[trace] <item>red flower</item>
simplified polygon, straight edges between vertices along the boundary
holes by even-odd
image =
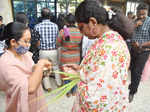
[[[120,102],[116,101],[115,104],[118,104]]]
[[[119,91],[120,93],[121,96],[123,94],[121,90]]]
[[[87,107],[88,109],[90,107],[88,103],[86,101],[85,104]]]
[[[119,57],[119,62],[122,63],[124,62],[124,57],[122,56]]]
[[[103,38],[102,40],[101,38],[99,41],[100,44],[104,42]]]
[[[105,102],[107,100],[107,96],[101,96],[100,101]]]
[[[98,112],[98,109],[95,109],[91,112]]]
[[[92,77],[89,79],[92,81],[95,79]]]
[[[104,60],[106,60],[108,56],[106,55],[104,55]]]
[[[97,85],[100,89],[102,87],[101,83],[97,83]]]
[[[92,71],[95,72],[98,70],[98,66],[96,65],[95,65]]]
[[[104,80],[103,79],[99,79],[100,84],[101,83],[104,83]]]
[[[114,94],[117,95],[118,93],[116,90]]]
[[[117,56],[117,52],[115,51],[110,52],[112,53],[112,56]]]
[[[123,111],[126,107],[127,106],[123,106]]]
[[[81,107],[81,112],[85,112],[85,111],[83,107]]]
[[[113,73],[113,77],[115,80],[118,76],[118,72],[116,71],[114,72]]]
[[[85,86],[86,90],[87,92],[88,90],[88,86]]]
[[[100,52],[100,56],[103,56],[104,55],[106,51],[103,49],[101,49]]]
[[[126,80],[122,80],[123,85],[125,85],[126,84]]]

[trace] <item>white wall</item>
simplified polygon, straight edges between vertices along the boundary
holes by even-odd
[[[13,21],[12,9],[11,4],[11,0],[0,0],[0,15],[3,16],[3,23],[6,24]]]
[[[126,11],[126,16],[127,14],[127,13],[131,11],[132,12],[136,15],[136,9],[139,4],[140,3],[134,2],[127,2]]]

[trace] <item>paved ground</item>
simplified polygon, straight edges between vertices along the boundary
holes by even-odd
[[[141,82],[138,93],[136,95],[133,102],[131,103],[129,108],[129,112],[150,112],[150,81],[146,81],[148,82]],[[73,101],[75,97],[71,97],[69,98],[65,97],[55,103],[53,104],[51,104],[47,107],[49,108],[49,112],[70,112],[73,104]],[[0,93],[0,112],[4,112],[5,104],[4,95],[1,91]],[[50,98],[51,99],[52,96],[48,97],[47,98],[47,102]]]

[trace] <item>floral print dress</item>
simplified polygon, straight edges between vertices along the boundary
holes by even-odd
[[[88,51],[80,66],[81,68],[80,72],[81,80],[82,80],[78,85],[78,90],[73,108],[72,107],[72,112],[128,112],[127,108],[128,106],[128,88],[127,90],[128,85],[127,81],[128,73],[128,69],[130,61],[130,55],[126,44],[122,37],[116,32],[112,31],[108,31],[110,32],[105,32],[102,37],[97,40],[91,47]]]

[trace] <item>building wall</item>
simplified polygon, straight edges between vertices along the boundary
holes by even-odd
[[[3,23],[6,24],[13,21],[13,16],[12,11],[11,0],[0,0],[0,15],[3,16]]]

